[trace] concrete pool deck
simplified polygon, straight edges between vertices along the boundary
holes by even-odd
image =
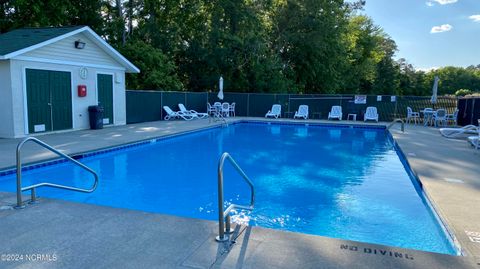
[[[464,253],[468,256],[473,256],[479,266],[480,264],[480,150],[476,150],[464,139],[449,139],[442,137],[437,129],[411,125],[403,133],[397,130],[392,131],[393,136],[405,155],[412,169],[419,179],[427,196],[436,210],[459,242]]]
[[[452,256],[295,233],[284,232],[256,227],[237,227],[238,236],[233,243],[220,244],[213,241],[218,229],[216,222],[193,219],[49,199],[44,199],[38,204],[29,206],[23,210],[11,210],[9,206],[15,202],[15,195],[11,193],[0,193],[0,254],[55,254],[56,261],[10,261],[0,261],[0,268],[27,268],[31,267],[68,268],[249,268],[480,268],[480,243],[473,242],[480,239],[480,216],[480,165],[480,153],[471,148],[463,140],[448,140],[440,136],[435,129],[408,125],[404,134],[392,127],[392,133],[423,185],[426,192],[436,209],[455,235],[466,256]],[[107,128],[94,131],[89,130],[44,135],[37,137],[70,155],[93,150],[211,126],[218,123],[211,123],[207,120],[194,121],[154,122]],[[15,164],[15,148],[20,139],[0,139],[0,170],[11,167]],[[54,157],[33,145],[25,148],[25,161],[32,162]],[[327,122],[318,120],[309,122]]]

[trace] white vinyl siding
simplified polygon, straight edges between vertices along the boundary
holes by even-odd
[[[11,78],[10,60],[5,61],[0,61],[0,106],[1,110],[0,117],[0,137],[14,137],[14,132],[13,128],[14,124],[13,121],[14,119],[13,114],[12,101]]]
[[[22,56],[53,60],[100,65],[105,66],[122,67],[122,65],[117,62],[102,49],[90,40],[87,36],[81,33],[66,38],[41,48],[22,54]],[[76,49],[74,45],[76,39],[86,43],[85,49]]]

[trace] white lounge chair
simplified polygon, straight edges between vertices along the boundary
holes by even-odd
[[[180,112],[176,112],[172,110],[171,109],[169,106],[163,106],[163,108],[167,114],[164,118],[166,120],[168,120],[172,119],[181,118],[185,120],[191,120],[194,118],[193,116],[184,114]]]
[[[331,110],[328,115],[328,120],[333,119],[343,120],[342,119],[343,114],[342,111],[342,107],[340,106],[333,106],[332,105]]]
[[[277,104],[273,104],[271,110],[268,111],[265,116],[266,118],[271,117],[277,118],[281,117],[281,105]]]
[[[468,137],[468,140],[470,144],[476,148],[474,149],[479,149],[480,147],[480,138],[479,140],[480,135],[476,136],[472,136]]]
[[[296,111],[294,115],[294,119],[297,118],[299,118],[308,119],[309,113],[309,109],[308,105],[300,105],[298,111]]]
[[[407,107],[407,114],[406,123],[411,123],[413,121],[415,125],[416,125],[419,120],[420,122],[420,113],[418,112],[413,112],[412,108],[411,107]]]
[[[366,112],[364,116],[364,121],[366,122],[368,120],[373,120],[377,122],[378,122],[379,117],[377,112],[377,108],[375,107],[367,107]]]
[[[449,138],[451,138],[460,137],[466,134],[475,134],[479,133],[478,128],[480,128],[474,125],[465,125],[467,126],[456,128],[440,128],[439,130],[442,136]]]
[[[203,118],[208,117],[208,114],[206,113],[200,113],[194,110],[187,110],[185,106],[181,103],[179,103],[178,106],[180,110],[181,113],[185,115],[190,115],[194,118]]]
[[[468,141],[476,148],[474,149],[479,149],[480,147],[480,119],[478,119],[478,124],[479,126],[477,128],[477,135],[475,136],[468,137]]]

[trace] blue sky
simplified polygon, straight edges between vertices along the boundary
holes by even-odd
[[[373,19],[375,23],[383,28],[395,41],[398,47],[397,58],[406,58],[408,62],[414,65],[416,69],[426,69],[447,66],[460,66],[465,67],[473,64],[476,65],[480,64],[480,0],[366,0],[365,13]]]

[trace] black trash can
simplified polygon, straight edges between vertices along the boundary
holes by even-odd
[[[90,128],[93,129],[103,129],[103,116],[104,108],[101,106],[97,106],[99,105],[95,106],[90,106],[88,107],[89,115]]]

